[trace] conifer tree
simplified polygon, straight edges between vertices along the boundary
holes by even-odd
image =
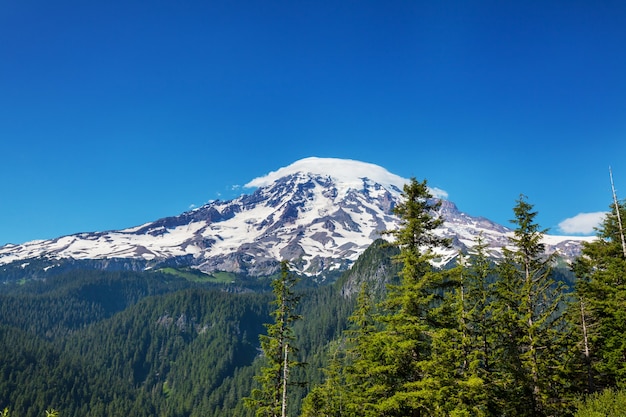
[[[496,415],[501,408],[497,401],[492,364],[495,335],[491,310],[493,300],[490,280],[493,274],[493,268],[486,253],[487,247],[483,240],[482,236],[478,236],[475,245],[468,259],[461,252],[457,259],[457,266],[448,272],[452,277],[451,282],[455,284],[455,292],[448,295],[452,302],[455,324],[447,333],[454,336],[447,348],[449,352],[446,357],[455,357],[453,383],[447,391],[447,404],[451,414],[479,416]]]
[[[399,285],[390,285],[384,301],[375,307],[371,292],[364,285],[357,301],[357,307],[351,318],[353,328],[346,333],[346,349],[341,381],[346,385],[339,389],[344,399],[339,413],[331,414],[339,416],[409,416],[428,415],[426,400],[422,398],[428,390],[418,385],[424,378],[424,369],[419,367],[429,358],[431,341],[428,331],[435,317],[428,312],[441,300],[437,292],[442,276],[433,271],[430,262],[434,257],[431,249],[449,243],[433,233],[444,222],[435,214],[441,203],[432,198],[425,181],[419,182],[413,179],[404,188],[403,201],[393,209],[400,219],[400,229],[387,232],[401,250],[395,258],[402,266]],[[328,399],[328,392],[323,390],[316,393],[318,401],[323,396]],[[323,409],[320,401],[317,410]],[[309,399],[309,405],[315,399]],[[311,413],[306,415],[324,415]]]
[[[607,387],[626,386],[626,312],[626,261],[621,242],[621,232],[616,207],[612,205],[611,210],[597,230],[597,240],[583,244],[582,255],[575,261],[574,270],[578,278],[575,294],[584,307],[585,329],[579,321],[580,337],[587,337],[587,346],[588,352],[585,358],[588,371],[587,391],[593,391]],[[617,204],[622,219],[626,217],[626,203]]]
[[[374,383],[375,379],[370,376],[370,368],[378,356],[379,349],[373,344],[377,327],[374,315],[375,305],[368,282],[364,282],[358,295],[356,308],[350,318],[351,328],[345,331],[339,342],[332,345],[330,353],[331,357],[329,365],[325,370],[325,382],[321,385],[316,387],[308,394],[303,403],[302,417],[333,416],[352,416],[375,415],[373,404],[377,396]]]
[[[294,287],[298,280],[289,270],[289,265],[287,261],[282,261],[280,267],[280,276],[272,281],[272,286],[275,297],[273,303],[276,308],[272,313],[274,323],[266,324],[267,334],[260,336],[261,347],[265,356],[266,365],[262,369],[261,374],[255,377],[256,381],[261,384],[261,388],[253,389],[250,397],[245,399],[246,407],[256,409],[256,417],[286,417],[289,377],[289,371],[298,364],[289,354],[297,351],[293,333],[293,323],[301,318],[295,311],[300,299],[299,295],[294,292]]]
[[[371,367],[379,362],[380,348],[378,344],[377,333],[379,329],[376,320],[376,308],[372,293],[368,284],[364,283],[357,299],[357,306],[350,319],[353,328],[345,332],[347,346],[345,370],[345,381],[348,392],[346,399],[345,415],[373,415],[377,412],[374,406],[379,396],[378,387],[379,382],[370,372]]]
[[[431,416],[486,416],[487,408],[487,393],[484,386],[484,381],[480,375],[480,352],[474,342],[472,335],[474,331],[470,318],[469,306],[472,302],[468,298],[468,277],[466,260],[464,254],[459,254],[456,267],[441,274],[444,278],[440,290],[441,299],[428,313],[437,320],[435,325],[431,325],[428,331],[431,341],[430,354],[419,366],[423,371],[424,377],[420,385],[425,407]]]
[[[596,377],[593,365],[595,361],[592,348],[592,342],[597,326],[594,318],[590,313],[589,304],[584,295],[580,292],[586,284],[583,279],[579,278],[575,285],[576,289],[572,295],[565,314],[569,327],[566,335],[568,342],[569,350],[567,360],[566,374],[569,379],[570,392],[576,396],[582,393],[589,394],[596,391]],[[576,260],[572,266],[573,273],[578,277],[584,277],[585,273],[580,270],[580,261]]]
[[[340,339],[334,342],[329,346],[330,356],[328,368],[324,369],[325,379],[323,384],[313,388],[305,398],[302,404],[302,408],[301,417],[344,416],[349,415],[347,412],[347,401],[345,388],[346,380],[346,374],[345,370],[346,362],[345,358],[346,352],[344,344],[344,340]]]
[[[514,218],[512,222],[516,227],[510,241],[511,249],[505,249],[505,258],[498,268],[498,279],[495,284],[494,317],[500,336],[495,354],[498,365],[498,385],[506,395],[501,404],[511,409],[503,412],[521,416],[546,416],[563,409],[561,386],[558,380],[562,365],[560,356],[563,351],[558,333],[563,331],[563,317],[559,310],[564,296],[563,284],[555,282],[551,277],[553,257],[546,255],[542,239],[545,233],[535,221],[537,213],[522,195],[514,208]]]
[[[432,198],[425,181],[419,182],[414,179],[404,187],[403,200],[393,210],[400,219],[400,228],[389,232],[401,251],[396,258],[402,265],[400,284],[390,286],[386,299],[381,305],[375,319],[376,323],[357,339],[355,351],[359,355],[351,371],[350,394],[361,407],[353,415],[374,416],[411,416],[428,415],[429,394],[433,392],[427,388],[429,379],[421,366],[431,353],[431,339],[430,330],[437,320],[429,311],[438,303],[440,296],[437,291],[443,277],[434,271],[430,263],[434,256],[431,249],[449,243],[433,233],[444,221],[435,214],[441,203]],[[369,334],[369,329],[375,330]]]
[[[479,376],[488,382],[492,379],[493,365],[493,352],[495,339],[493,315],[491,311],[493,300],[493,287],[490,281],[494,273],[494,269],[487,255],[487,246],[484,242],[482,236],[478,236],[465,273],[464,284],[466,294],[464,298],[465,312],[470,342],[470,348],[473,352],[473,356],[470,361],[478,361]]]

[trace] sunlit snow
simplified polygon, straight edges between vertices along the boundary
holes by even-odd
[[[396,175],[377,165],[348,159],[328,158],[308,157],[300,160],[286,167],[281,168],[266,175],[252,180],[245,185],[246,188],[251,188],[262,187],[270,185],[280,178],[300,172],[304,172],[318,175],[329,176],[344,186],[352,186],[357,187],[361,185],[363,178],[367,178],[388,188],[396,187],[401,190],[404,185],[410,181],[397,175]]]
[[[215,201],[185,214],[195,213],[192,221],[182,215],[117,231],[75,234],[54,239],[0,247],[0,265],[36,257],[87,259],[128,258],[157,261],[182,256],[190,256],[196,259],[195,265],[204,268],[219,267],[236,269],[238,260],[228,260],[232,254],[246,254],[251,265],[270,260],[283,260],[283,253],[296,253],[302,272],[322,261],[327,270],[337,269],[356,259],[383,231],[397,228],[398,219],[390,213],[391,207],[401,199],[401,190],[409,180],[391,173],[377,165],[352,160],[310,157],[248,182],[245,187],[259,188],[252,201],[243,196],[231,201]],[[443,264],[456,256],[460,249],[472,247],[480,234],[495,254],[507,245],[511,231],[486,219],[472,217],[458,211],[452,202],[446,201],[441,213],[447,221],[437,233],[445,237],[455,237],[458,247],[441,250],[438,262]],[[544,242],[554,248],[568,249],[593,238],[547,235]],[[213,221],[201,215],[205,213],[233,213]],[[430,189],[435,196],[446,197],[445,190]],[[278,181],[292,175],[288,183]]]

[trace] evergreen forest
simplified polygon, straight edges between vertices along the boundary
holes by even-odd
[[[22,417],[53,415],[62,417],[129,416],[193,417],[230,416],[546,416],[626,416],[626,246],[622,221],[626,216],[626,202],[612,205],[593,242],[584,245],[581,256],[564,271],[540,242],[546,231],[536,223],[537,211],[524,195],[516,201],[512,211],[514,233],[502,259],[494,263],[479,235],[471,253],[458,253],[456,265],[442,270],[431,267],[435,248],[450,244],[435,233],[442,222],[435,215],[438,203],[429,194],[427,184],[413,179],[404,189],[405,201],[394,208],[402,226],[373,243],[352,267],[333,282],[315,286],[309,278],[294,275],[285,261],[275,276],[259,278],[237,277],[232,281],[210,282],[193,279],[183,270],[129,272],[74,269],[20,279],[15,269],[0,276],[0,415]]]

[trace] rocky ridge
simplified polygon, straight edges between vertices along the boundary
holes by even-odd
[[[378,166],[356,161],[326,158],[308,158],[249,182],[248,187],[257,187],[255,191],[228,201],[214,201],[190,211],[123,230],[75,234],[48,240],[27,242],[20,245],[7,245],[0,248],[0,265],[15,263],[27,265],[31,259],[46,260],[51,264],[60,259],[93,260],[130,259],[148,269],[167,263],[192,266],[206,272],[227,271],[259,276],[275,273],[279,260],[286,259],[291,261],[293,268],[303,274],[322,277],[326,274],[347,269],[384,230],[392,230],[398,226],[398,220],[391,211],[401,198],[401,189],[408,180],[395,175]],[[512,230],[486,219],[462,213],[451,201],[443,200],[438,214],[444,218],[444,225],[437,233],[452,240],[452,247],[438,252],[437,264],[443,265],[449,262],[461,251],[467,251],[475,244],[477,236],[481,235],[494,259],[500,257]],[[579,254],[581,243],[585,238],[549,235],[545,241],[548,252],[557,251],[568,260]]]

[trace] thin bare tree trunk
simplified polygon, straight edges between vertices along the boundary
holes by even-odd
[[[591,371],[591,365],[590,350],[588,341],[588,337],[585,312],[584,301],[581,297],[580,301],[581,317],[581,322],[583,334],[583,350],[584,354],[587,373],[588,386],[587,388],[589,392],[593,392],[593,381]]]
[[[282,417],[286,417],[287,401],[287,391],[288,371],[289,373],[288,364],[288,345],[289,344],[285,343],[284,350],[283,376],[283,380],[282,405],[282,414],[281,412]]]
[[[609,166],[610,177],[613,196],[618,222],[619,230],[621,238],[621,242],[624,256],[626,259],[626,240],[624,235],[624,231],[621,218],[620,209],[617,198],[615,190],[611,168]]]

